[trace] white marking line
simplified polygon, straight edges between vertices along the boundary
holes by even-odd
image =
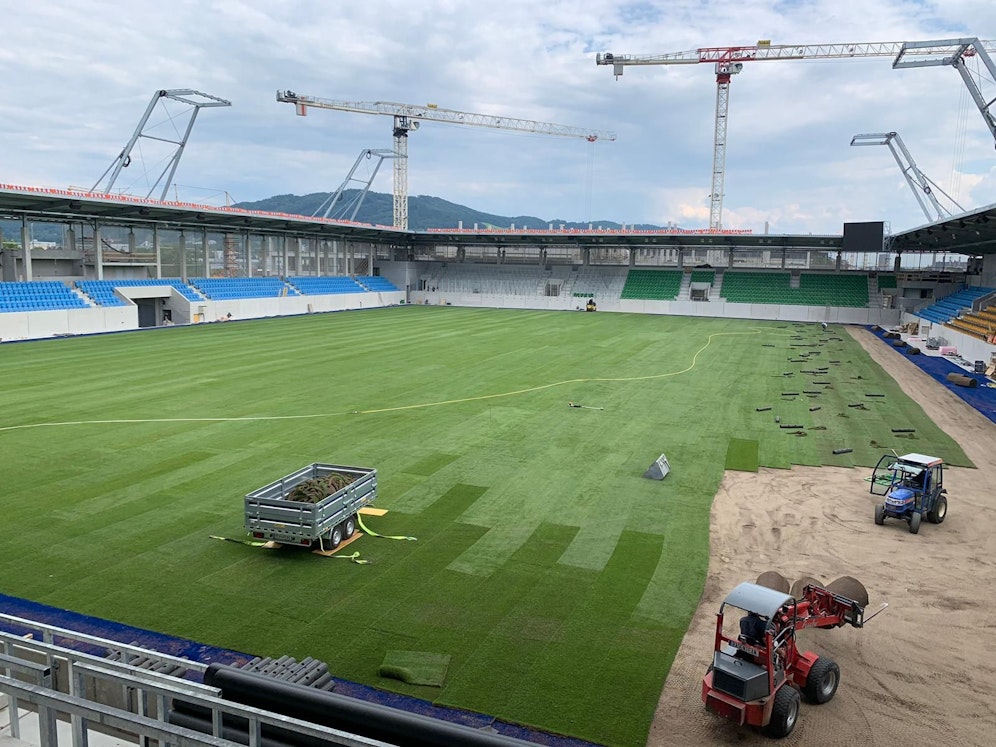
[[[722,332],[710,334],[705,344],[694,353],[691,364],[684,369],[667,373],[640,376],[611,378],[605,377],[595,377],[566,380],[513,391],[474,396],[458,399],[365,410],[354,410],[349,413],[322,413],[276,416],[264,416],[185,418],[113,419],[32,423],[0,427],[0,432],[36,428],[66,426],[115,424],[180,423],[207,422],[247,422],[310,419],[336,417],[351,414],[375,414],[470,402],[511,396],[535,392],[569,384],[597,382],[632,382],[668,378],[686,373],[694,369],[697,364],[699,355],[710,345],[714,337],[725,336],[756,335],[765,332],[779,335],[777,331],[752,328],[750,332]]]

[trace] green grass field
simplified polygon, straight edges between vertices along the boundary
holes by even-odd
[[[4,539],[0,547],[0,592],[257,655],[311,656],[328,662],[335,676],[610,745],[643,745],[664,679],[699,598],[708,562],[709,507],[725,468],[788,467],[793,464],[872,465],[884,449],[943,453],[952,464],[969,464],[964,454],[847,335],[809,325],[652,316],[414,306],[0,346],[0,429]],[[315,460],[378,468],[380,516],[365,520],[378,533],[417,536],[417,543],[364,537],[352,545],[369,565],[211,540],[210,535],[242,537],[242,495]],[[378,674],[390,650],[449,656],[442,688],[414,685]],[[642,474],[663,451],[673,470],[662,482],[642,478]],[[913,440],[890,433],[894,427],[916,428]],[[862,471],[855,473],[855,491],[866,491]]]

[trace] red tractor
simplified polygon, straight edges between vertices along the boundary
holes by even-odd
[[[836,693],[840,677],[838,665],[832,660],[797,648],[796,631],[806,628],[833,628],[847,624],[861,628],[864,623],[864,609],[868,601],[864,587],[854,579],[845,576],[826,588],[815,584],[806,584],[796,596],[754,583],[740,583],[726,598],[718,611],[713,661],[703,679],[702,697],[708,709],[739,724],[759,727],[766,736],[781,738],[791,734],[799,716],[801,696],[811,703],[823,704],[831,700]],[[849,597],[830,591],[832,587],[845,588]],[[733,619],[727,607],[743,611]]]

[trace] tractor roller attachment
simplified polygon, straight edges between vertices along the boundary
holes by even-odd
[[[863,608],[867,606],[869,602],[868,592],[863,584],[855,578],[848,576],[843,576],[828,584],[825,588],[835,594],[846,598],[858,603]]]
[[[804,596],[805,587],[809,585],[818,586],[823,586],[823,582],[814,577],[808,576],[802,576],[793,583],[789,592],[796,600],[801,600]]]
[[[783,575],[776,571],[770,570],[762,573],[757,577],[756,584],[785,594],[790,593],[791,584]]]

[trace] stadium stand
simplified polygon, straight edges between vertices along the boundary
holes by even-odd
[[[286,278],[287,283],[295,290],[302,295],[326,295],[350,293],[361,293],[367,290],[351,278],[342,276],[327,276],[323,277],[307,276],[293,276]]]
[[[70,287],[59,281],[40,281],[36,282],[0,282],[0,312],[59,310],[89,308],[90,304]]]
[[[621,299],[664,300],[673,300],[677,297],[683,277],[683,272],[679,270],[644,270],[634,269],[629,272],[621,294]]]
[[[996,342],[996,310],[992,306],[976,311],[969,311],[960,316],[949,321],[945,325],[963,333],[990,343]]]
[[[915,315],[934,323],[945,324],[958,317],[971,311],[972,304],[976,299],[994,292],[994,288],[976,287],[962,289],[947,296],[915,312]]]
[[[425,278],[427,286],[441,293],[467,293],[476,294],[530,296],[540,295],[539,286],[545,282],[546,274],[539,266],[495,265],[482,266],[473,264],[465,265],[452,263],[440,268],[433,274]]]
[[[696,269],[691,272],[690,281],[694,283],[713,283],[715,279],[715,270],[706,270]]]
[[[734,271],[726,271],[723,277],[722,295],[728,302],[735,303],[856,307],[866,307],[869,302],[867,274],[846,275],[842,274],[804,273],[799,278],[799,287],[791,288],[791,274],[778,272],[773,273]]]
[[[155,286],[168,286],[173,288],[190,301],[203,301],[204,297],[178,278],[162,278],[160,279],[127,279],[105,280],[90,280],[76,281],[75,286],[81,291],[91,298],[100,306],[123,306],[128,304],[114,294],[114,288],[118,287]]]
[[[354,279],[359,283],[367,290],[375,292],[394,292],[399,290],[395,285],[385,278],[378,276],[358,276]]]
[[[883,290],[896,289],[898,286],[898,280],[897,275],[892,274],[888,275],[878,275],[878,289]]]
[[[736,303],[775,304],[786,303],[785,297],[789,292],[790,273],[737,272],[733,271],[724,272],[722,295],[728,302]]]
[[[564,290],[571,293],[572,297],[581,298],[596,297],[600,299],[608,299],[619,298],[627,278],[628,268],[621,268],[601,266],[581,266],[577,270],[574,278]]]
[[[239,278],[201,278],[190,278],[189,283],[209,300],[233,300],[257,298],[266,298],[301,295],[296,290],[277,277]]]

